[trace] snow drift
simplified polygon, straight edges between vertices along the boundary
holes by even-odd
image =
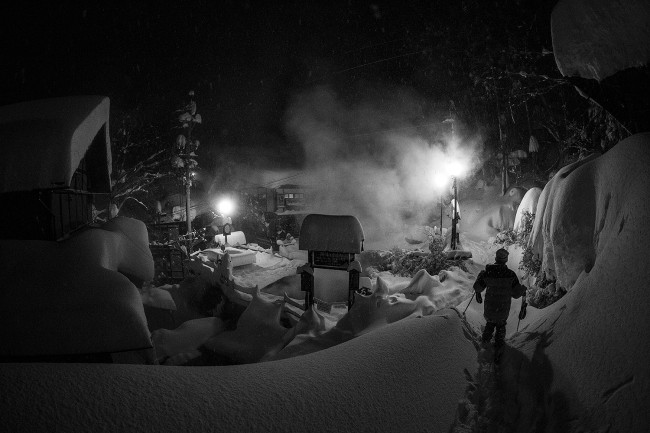
[[[535,359],[540,360],[548,357],[549,368],[546,372],[550,385],[547,401],[561,411],[563,403],[578,420],[570,426],[575,429],[577,422],[594,430],[644,432],[650,424],[647,402],[650,397],[650,376],[648,367],[650,322],[647,283],[650,279],[650,269],[647,265],[647,247],[650,243],[650,230],[646,227],[650,216],[650,204],[647,199],[650,189],[650,133],[636,135],[624,140],[603,156],[566,167],[558,173],[542,192],[538,206],[532,241],[536,251],[543,256],[543,269],[556,276],[570,291],[561,300],[542,311],[543,315],[514,338],[514,344]]]

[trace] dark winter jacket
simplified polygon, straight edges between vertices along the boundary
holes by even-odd
[[[507,320],[511,303],[511,298],[518,298],[525,294],[526,288],[520,284],[515,273],[504,264],[495,263],[487,265],[485,270],[480,272],[473,286],[474,290],[478,293],[480,293],[487,288],[485,297],[484,314],[485,319],[490,322],[504,322]]]

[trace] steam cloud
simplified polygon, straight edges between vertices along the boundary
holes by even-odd
[[[429,105],[420,97],[402,89],[381,97],[352,104],[346,103],[326,86],[296,96],[287,114],[287,130],[303,144],[306,157],[304,171],[309,184],[314,190],[310,202],[312,211],[316,213],[356,215],[362,223],[367,239],[402,230],[406,224],[426,223],[427,213],[438,207],[441,191],[437,190],[433,180],[436,174],[441,173],[450,178],[449,171],[451,161],[460,162],[466,169],[466,176],[478,165],[478,155],[481,146],[479,139],[457,143],[450,139],[450,125],[441,123],[448,116],[448,112],[424,112],[422,107]]]

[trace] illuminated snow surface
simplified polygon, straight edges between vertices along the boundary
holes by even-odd
[[[542,311],[531,308],[516,334],[518,302],[513,300],[506,348],[500,366],[493,366],[491,352],[476,344],[483,321],[482,306],[472,301],[465,320],[461,314],[467,305],[471,284],[480,265],[470,265],[470,272],[450,271],[441,279],[421,273],[411,281],[386,276],[375,281],[375,294],[358,300],[353,310],[335,325],[326,323],[313,311],[306,314],[302,326],[288,337],[277,321],[279,305],[256,295],[240,326],[249,330],[254,343],[266,338],[266,362],[227,366],[193,367],[130,365],[58,364],[3,364],[0,369],[2,427],[23,431],[194,431],[243,431],[286,432],[325,431],[461,432],[470,431],[581,431],[646,432],[650,421],[646,405],[650,398],[648,367],[649,330],[647,284],[650,272],[644,252],[650,241],[650,232],[646,226],[650,213],[649,134],[639,134],[623,141],[603,156],[562,169],[539,196],[533,242],[543,259],[543,266],[570,290],[562,299]],[[159,344],[180,353],[204,340],[226,335],[218,319],[209,318],[184,324],[175,331],[197,338],[175,348],[161,340],[174,341],[173,331],[157,336]],[[269,343],[291,337],[292,341],[283,351]],[[479,253],[480,242],[466,238],[467,245]],[[463,298],[457,309],[444,307]],[[239,334],[240,343],[246,345],[246,336]]]

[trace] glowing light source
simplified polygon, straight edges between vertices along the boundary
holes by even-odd
[[[223,198],[218,202],[216,207],[219,214],[226,216],[230,215],[233,213],[234,209],[234,202],[229,198]]]
[[[434,175],[433,180],[435,186],[439,189],[444,189],[447,184],[449,180],[449,175],[448,177],[445,173],[439,172]]]
[[[456,177],[462,176],[465,172],[467,167],[465,165],[462,161],[458,160],[454,160],[449,163],[448,170],[450,175]]]

